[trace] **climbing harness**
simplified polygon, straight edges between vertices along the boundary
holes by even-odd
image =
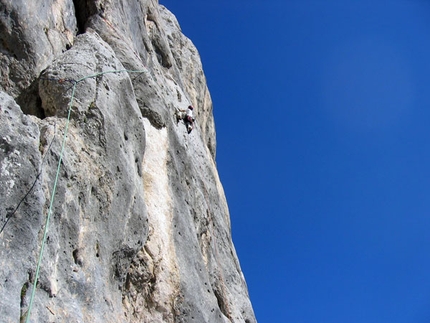
[[[188,135],[189,134],[190,134],[194,127],[194,125],[193,125],[195,120],[193,116],[192,115],[193,107],[190,105],[189,104],[188,110],[182,110],[176,107],[175,108],[176,112],[175,110],[176,121],[177,123],[182,120],[184,123],[186,127]],[[191,110],[191,113],[189,113],[189,110]]]
[[[114,73],[144,73],[148,71],[144,70],[131,70],[123,69],[121,70],[111,70],[89,75],[88,75],[77,80],[63,79],[56,79],[59,83],[63,83],[67,81],[73,83],[71,98],[69,102],[68,108],[68,112],[65,127],[57,169],[53,187],[52,190],[49,207],[45,223],[45,227],[39,254],[33,286],[26,318],[25,323],[29,323],[31,311],[33,304],[41,266],[42,258],[47,236],[48,228],[52,211],[60,170],[65,147],[68,131],[70,120],[71,112],[77,84],[87,79],[93,78],[101,76],[105,74]]]

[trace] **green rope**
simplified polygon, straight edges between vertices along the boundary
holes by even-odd
[[[89,75],[81,78],[75,81],[73,81],[73,85],[71,97],[68,108],[68,113],[64,133],[56,174],[52,191],[51,196],[47,217],[46,217],[44,233],[37,263],[36,272],[31,295],[25,323],[30,323],[30,318],[31,310],[33,306],[35,296],[36,288],[38,281],[42,260],[43,253],[46,241],[50,219],[51,218],[54,200],[55,195],[62,161],[67,137],[70,120],[71,112],[77,84],[85,80],[90,78],[94,78],[105,74],[112,73],[119,73],[123,72],[132,73],[143,73],[147,71],[143,70],[128,70],[125,69],[121,70],[111,70]]]

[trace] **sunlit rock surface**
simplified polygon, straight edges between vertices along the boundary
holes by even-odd
[[[18,322],[26,317],[48,210],[52,200],[52,210],[38,284],[31,313],[31,322],[256,322],[244,278],[232,243],[228,208],[215,163],[216,140],[211,100],[198,53],[191,41],[182,34],[175,16],[155,1],[40,0],[36,1],[0,0],[0,226],[0,316],[2,322]],[[195,108],[196,121],[194,130],[188,136],[184,123],[175,121],[175,109],[186,109],[191,103]],[[60,155],[62,159],[55,195],[51,196]],[[62,144],[70,106],[70,119],[63,154]]]

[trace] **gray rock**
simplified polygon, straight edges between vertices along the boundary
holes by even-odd
[[[0,98],[0,224],[4,227],[0,235],[0,316],[6,322],[16,322],[27,314],[48,209],[52,200],[52,211],[39,279],[31,312],[31,321],[39,322],[256,322],[245,282],[232,241],[228,208],[215,163],[216,140],[211,101],[197,50],[181,32],[175,17],[165,8],[149,0],[108,2],[95,0],[36,4],[17,6],[15,2],[1,0],[1,7],[11,14],[0,17],[0,29],[8,30],[7,36],[3,36],[0,64],[3,68]],[[195,129],[188,135],[182,121],[176,122],[175,110],[186,108],[190,103],[196,108]],[[44,24],[52,24],[44,42],[32,44],[41,38],[40,28]],[[52,195],[60,155],[61,161],[55,195]],[[12,73],[21,73],[25,83],[17,83]],[[9,62],[18,58],[23,70]],[[61,145],[68,125],[64,151]],[[33,16],[27,8],[42,14]],[[66,37],[71,30],[74,37]]]
[[[23,114],[13,98],[4,92],[0,92],[0,223],[1,227],[0,254],[0,290],[1,295],[0,300],[1,316],[4,322],[19,321],[21,313],[21,306],[29,286],[29,281],[34,274],[35,253],[37,250],[38,234],[43,222],[43,206],[45,202],[45,196],[39,178],[42,167],[42,157],[39,151],[40,134],[36,123],[29,117]]]
[[[42,70],[48,66],[55,56],[60,54],[72,46],[77,27],[72,0],[55,1],[45,0],[37,1],[15,0],[0,0],[0,7],[0,61],[0,89],[21,100],[26,101],[26,97],[35,95],[31,85]]]

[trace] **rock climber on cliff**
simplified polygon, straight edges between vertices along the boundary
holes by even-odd
[[[193,130],[193,125],[195,120],[193,116],[193,110],[194,108],[190,105],[189,105],[187,110],[183,110],[179,109],[177,111],[176,118],[177,116],[177,121],[182,120],[183,120],[186,126],[188,134]]]

